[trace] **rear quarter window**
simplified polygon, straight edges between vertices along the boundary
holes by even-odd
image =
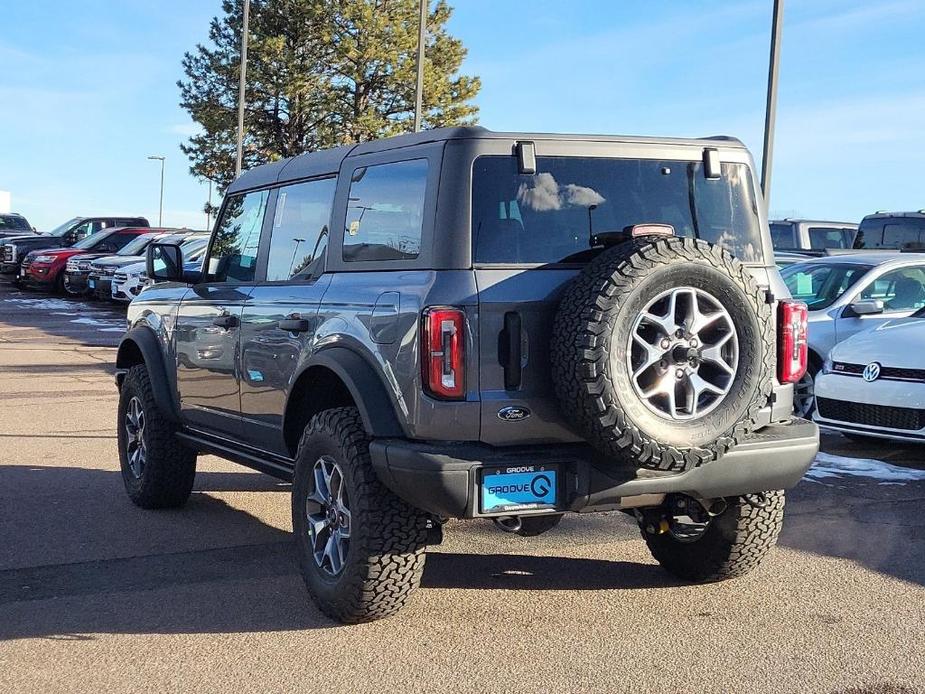
[[[343,259],[348,262],[416,259],[420,255],[428,166],[426,158],[361,167],[354,170],[349,191],[343,242]]]

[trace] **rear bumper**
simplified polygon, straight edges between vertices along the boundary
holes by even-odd
[[[561,471],[560,497],[555,511],[590,512],[612,510],[640,505],[639,497],[677,492],[708,499],[794,487],[810,466],[819,448],[819,428],[810,421],[795,419],[790,424],[765,427],[719,460],[682,473],[669,473],[616,466],[603,460],[586,446],[555,446],[521,447],[511,450],[475,444],[431,444],[398,439],[378,439],[369,444],[372,463],[382,483],[413,506],[442,517],[476,517],[499,514],[481,514],[478,505],[478,473],[481,468],[517,466],[529,464],[558,464]]]

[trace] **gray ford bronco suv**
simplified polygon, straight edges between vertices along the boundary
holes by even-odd
[[[672,574],[690,581],[713,581],[740,575],[754,568],[775,541],[782,524],[785,491],[799,481],[819,449],[816,425],[791,416],[793,388],[806,366],[806,306],[791,301],[775,267],[766,217],[745,146],[731,138],[683,139],[502,133],[471,127],[434,130],[303,155],[243,173],[228,189],[202,269],[185,267],[179,246],[155,243],[147,250],[148,276],[157,282],[132,302],[117,359],[119,453],[125,486],[132,501],[146,509],[181,506],[191,493],[198,454],[214,454],[292,482],[292,520],[298,561],[308,590],[325,614],[347,623],[391,615],[406,603],[422,574],[427,543],[437,543],[449,518],[491,519],[507,531],[533,536],[554,527],[564,513],[623,511],[635,517],[654,557]]]

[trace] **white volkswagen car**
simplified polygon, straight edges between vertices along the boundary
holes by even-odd
[[[850,337],[833,348],[815,382],[816,408],[814,419],[821,427],[839,431],[850,438],[861,439],[877,438],[910,441],[925,441],[925,308],[909,318],[894,320]]]
[[[822,366],[825,357],[835,345],[855,334],[892,320],[908,317],[925,305],[925,253],[869,252],[816,258],[787,266],[780,271],[793,298],[807,303],[809,311],[808,349],[808,372],[796,386],[794,402],[796,414],[807,418],[813,411],[814,380]]]

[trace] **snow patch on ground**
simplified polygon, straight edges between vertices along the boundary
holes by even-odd
[[[859,477],[877,480],[878,485],[899,485],[915,481],[925,481],[925,470],[920,470],[898,466],[880,460],[851,458],[821,452],[816,455],[814,464],[805,474],[804,479],[822,483],[826,480],[837,479],[844,479],[848,477]]]

